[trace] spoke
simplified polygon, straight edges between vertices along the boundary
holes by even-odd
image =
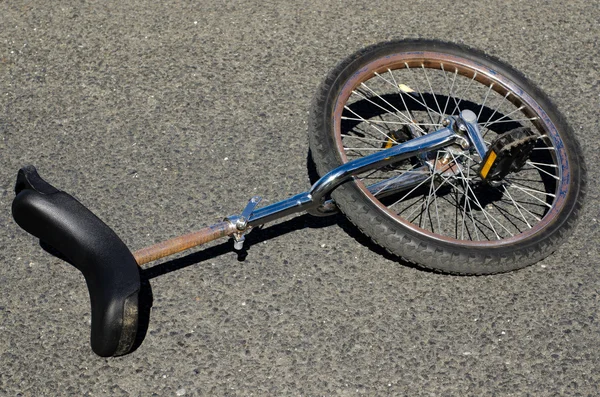
[[[519,188],[527,191],[541,194],[555,198],[556,196],[553,194],[538,190],[525,187],[521,186],[519,186]],[[505,180],[515,185],[515,186],[519,185],[523,185],[523,184],[518,182],[514,182],[512,178],[505,178]]]
[[[521,207],[539,221],[542,220],[539,218],[524,207],[520,206],[517,203],[511,196],[510,198],[517,208]],[[490,214],[490,217],[503,228],[512,236],[513,234],[497,220]],[[535,199],[542,202],[543,204],[552,208],[552,206],[540,199],[523,190],[523,191]],[[484,215],[486,215],[486,220],[487,218],[486,212],[481,206],[481,205],[478,200],[477,200],[476,205],[480,208]],[[473,198],[476,199],[475,192],[474,194],[473,190],[469,188],[473,194]],[[518,186],[514,185],[509,185],[516,188],[521,189],[523,189]],[[460,173],[464,175],[461,170],[460,169]],[[453,158],[454,156],[451,152],[450,154],[451,154]],[[530,224],[526,222],[528,225]]]
[[[380,189],[372,194],[376,197],[379,193],[387,188],[394,180],[399,178],[402,175],[398,175],[398,176],[394,178],[390,178],[390,180]]]
[[[399,110],[373,90],[364,83],[361,83],[362,88],[363,87],[376,96],[382,101],[392,108],[394,111],[399,113],[399,115],[388,111],[388,113],[393,115],[398,118],[402,120],[402,117],[407,120],[410,124],[414,124],[414,123],[411,119],[406,116]],[[417,125],[416,127],[423,132],[425,131],[422,128]]]
[[[518,182],[514,182],[515,181],[533,182],[538,183],[542,182],[539,178],[537,179],[531,179],[525,178],[515,177],[515,175],[519,175],[522,172],[530,171],[533,172],[537,172],[533,169],[527,169],[519,171],[519,174],[515,174],[511,175],[510,180],[515,183],[517,183],[523,186],[530,186],[523,183]]]
[[[354,89],[351,93],[356,95],[370,103],[376,106],[384,111],[388,114],[395,116],[397,118],[402,120],[399,116],[375,102],[371,99],[362,93]],[[358,118],[362,118],[362,116],[358,115],[356,112],[352,111],[352,113],[356,115]]]
[[[478,161],[472,157],[463,152],[461,155],[467,158],[473,162],[473,166],[469,166],[471,169],[471,167],[475,167],[479,165],[480,161]]]
[[[467,192],[471,192],[473,194],[473,198],[469,197],[469,194],[465,194],[465,191],[461,190],[462,194],[469,200],[473,201],[479,208],[485,217],[489,224],[497,239],[500,240],[500,237],[494,226],[488,217],[487,211],[483,208],[473,190],[469,184],[467,184]],[[500,222],[490,215],[493,220],[501,226],[504,227]],[[459,189],[452,182],[448,182],[456,189]]]
[[[458,72],[458,71],[455,67],[455,71],[451,86],[450,86],[448,95],[443,112],[445,116],[446,114],[447,106],[448,106],[450,99],[451,98],[452,98],[455,104],[455,108],[459,106],[456,99],[452,93],[456,80]],[[441,66],[446,84],[447,85],[448,85],[448,81],[445,69],[444,68],[443,64],[441,64]]]
[[[518,189],[538,201],[542,203],[549,208],[552,208],[552,205],[537,197],[533,195],[526,190],[514,184],[510,184],[509,187],[513,187]]]
[[[372,119],[369,121],[379,123],[379,125],[385,128],[388,133],[393,134],[395,128],[386,123],[383,122],[385,121],[383,115],[384,114],[379,114],[378,116],[377,114],[378,119]]]
[[[484,124],[485,125],[481,128],[487,128],[487,126],[493,124],[491,123],[496,123],[500,122],[516,112],[520,111],[525,108],[525,106],[521,106],[516,109],[492,122]],[[539,136],[538,139],[545,137],[543,136]],[[512,118],[511,120],[507,120],[508,122],[513,121]]]
[[[428,214],[429,214],[429,203],[432,193],[434,185],[435,178],[432,178],[429,190],[429,194],[427,198],[427,202],[426,207]],[[441,227],[439,221],[439,213],[437,207],[437,202],[434,196],[434,201],[436,205],[437,222],[438,224],[439,229],[441,229]],[[436,170],[437,163],[439,156],[440,153],[439,150],[436,154],[436,158],[434,162],[433,170]],[[432,232],[436,232],[433,230],[433,226],[431,222],[431,215],[429,215],[429,216],[431,227],[432,225]],[[439,186],[433,193],[435,194],[439,188]]]
[[[376,192],[371,194],[375,196],[376,196],[381,192],[385,190],[388,186],[402,177],[407,173],[415,173],[419,174],[425,172],[419,171],[412,171],[416,164],[407,170],[404,170],[398,175],[392,178],[390,178],[388,182],[380,189]]]
[[[526,201],[526,199],[530,199],[529,198],[525,196],[521,197],[512,196],[515,198],[515,202],[530,206],[531,207],[540,207],[534,209],[542,211],[542,212],[543,213],[538,215],[543,216],[546,211],[546,206],[543,204],[539,203],[536,201]],[[518,192],[515,190],[513,190],[513,194]],[[509,201],[503,198],[500,200]]]
[[[410,119],[415,120],[414,116],[413,116],[408,107],[406,103],[401,89],[400,90],[400,86],[397,82],[391,70],[389,68],[387,69],[394,83],[395,88],[401,99],[404,106],[407,111],[408,116],[409,115]],[[375,73],[376,75],[381,78],[385,81],[387,82],[387,80],[385,79],[380,75],[376,72]]]
[[[375,123],[389,124],[398,125],[415,125],[415,123],[413,122],[401,122],[395,121],[375,120],[370,120],[370,122]],[[344,120],[359,121],[363,121],[363,119],[344,116],[342,116],[341,119]],[[438,124],[423,123],[419,123],[419,125],[431,126],[438,125]]]
[[[449,181],[449,180],[452,176],[445,177],[445,178],[442,176],[443,179],[439,186],[434,190],[432,194],[435,195],[436,192],[447,182],[449,182],[450,185],[452,185]],[[426,208],[420,207],[422,208],[422,210],[417,216],[423,213],[425,209],[429,208],[428,207],[428,205],[424,207]],[[405,219],[408,219],[415,211],[414,209]],[[397,214],[399,215],[400,213],[405,211],[408,207],[404,209],[404,210]],[[432,182],[433,180],[433,176],[437,175],[436,174],[432,174]],[[430,194],[426,197],[428,198],[432,195]],[[423,197],[423,202],[425,201],[425,197]],[[391,205],[393,205],[397,203],[398,201],[395,203]],[[413,205],[411,203],[411,205],[409,207]],[[416,217],[412,219],[416,219]],[[428,177],[427,179],[429,179]],[[391,207],[390,205],[389,207]],[[411,220],[410,222],[412,222]],[[433,185],[433,182],[432,183]],[[430,188],[431,190],[431,187]],[[418,210],[418,207],[417,208]],[[431,222],[431,219],[430,220]]]
[[[488,221],[498,240],[502,239],[500,237],[489,220],[487,211],[482,207],[480,203],[470,185],[466,184],[469,191],[473,194],[473,199],[480,209]],[[512,233],[490,214],[489,213],[489,217],[492,219],[502,227],[512,236]],[[459,171],[464,178],[464,175],[462,171],[459,167]],[[453,158],[454,158],[454,154],[450,153]],[[469,199],[468,195],[466,199]]]
[[[418,188],[426,182],[431,178],[433,178],[434,174],[431,175],[431,176],[427,178],[412,189],[401,198],[389,206],[389,208],[397,204],[403,200]]]
[[[387,141],[378,139],[370,138],[366,138],[358,136],[342,134],[342,136],[346,139],[350,139],[348,138],[354,139],[358,139],[364,141],[370,142],[387,143]]]
[[[453,113],[457,110],[461,110],[459,108],[459,106],[462,101],[463,97],[465,97],[477,75],[477,72],[475,72],[473,77],[470,81],[468,85],[459,99],[458,103],[456,105],[450,114],[455,114]]]
[[[382,142],[387,144],[387,141],[382,141],[378,139],[355,136],[342,135],[342,137],[347,138],[353,138],[358,139],[362,142],[354,142],[359,143],[364,142],[365,146],[361,148],[350,148],[359,150],[363,149],[368,150],[382,150]],[[350,150],[345,145],[343,150]],[[343,144],[346,145],[347,143],[344,138]]]
[[[438,228],[439,232],[437,233],[441,234],[441,227],[439,213],[437,198],[437,193],[435,196],[434,194],[433,200],[435,205],[437,224],[438,222]],[[440,184],[436,190],[436,191],[443,185],[443,181],[442,184]]]
[[[421,208],[421,210],[414,218],[410,219],[409,220],[409,217],[405,218],[408,219],[410,223],[414,223],[414,222],[418,217],[419,219],[419,227],[421,227],[422,220],[422,216],[424,211],[422,205],[420,206],[422,207],[414,207],[417,209]],[[423,202],[425,199],[424,197],[419,201]],[[415,212],[414,209],[412,213],[411,211],[411,215]]]
[[[481,240],[480,239],[478,231],[479,229],[476,225],[475,220],[473,214],[473,209],[472,209],[468,195],[468,192],[465,196],[465,192],[462,192],[465,197],[467,204],[469,208],[469,213],[474,227],[476,238],[477,236],[477,240]],[[484,236],[489,240],[491,240],[485,234],[484,232]]]
[[[473,227],[478,241],[482,240],[479,236],[478,230],[482,232],[484,239],[491,240],[484,232],[481,227],[478,227],[477,224],[482,226],[489,230],[493,230],[484,222],[471,216],[471,219],[473,223]],[[443,196],[441,198],[451,205],[456,206],[460,205],[457,200],[452,197],[455,202],[449,202],[451,201],[447,198]],[[470,209],[470,201],[474,201],[470,198],[466,200]],[[471,235],[469,231],[467,227],[467,233],[471,238]],[[456,189],[458,193],[459,192],[464,193],[462,190]],[[455,187],[452,183],[451,186]]]
[[[431,192],[434,180],[433,177],[437,174],[433,173],[432,172],[431,179],[432,179],[429,193],[427,197],[427,201],[429,202],[429,198],[439,190],[450,178],[454,176],[455,175],[450,175],[447,177],[443,177],[445,176],[441,175],[443,179],[442,181],[432,193]],[[406,195],[405,196],[393,204],[388,207],[390,207],[396,204],[400,201],[404,199]],[[438,218],[438,226],[441,230],[441,226],[439,223],[439,211],[437,212]],[[434,164],[434,169],[439,155],[439,151],[438,153]],[[454,160],[447,165],[452,166],[452,164],[457,164]],[[430,207],[427,203],[426,208]],[[404,212],[407,208],[404,209],[404,210],[399,213]],[[437,196],[434,196],[434,202],[435,200]],[[414,211],[409,214],[410,217]],[[410,191],[407,195],[411,193]],[[436,205],[437,207],[437,203],[436,201]],[[413,205],[411,203],[411,205],[409,207]]]
[[[431,112],[437,113],[436,112],[436,111],[428,106],[425,102],[425,100],[419,85],[418,84],[417,85],[414,77],[414,73],[405,61],[405,65],[408,70],[414,85],[416,88],[423,102],[420,102],[425,108],[432,123],[436,123],[435,122],[431,114]],[[419,102],[417,99],[409,95],[409,97],[413,98],[415,101]]]
[[[507,93],[499,103],[494,110],[492,114],[488,119],[486,123],[483,127],[484,128],[486,128],[490,121],[495,115],[500,107],[506,100],[507,98],[511,93],[509,90]]]
[[[496,211],[501,215],[516,229],[518,233],[522,232],[521,228],[515,223],[516,221],[523,222],[521,219],[508,208],[503,207],[507,200],[497,200],[489,204],[493,206]],[[500,192],[500,189],[496,188],[499,192]]]
[[[517,111],[521,111],[526,106],[522,106],[518,108],[503,116],[496,120],[495,121],[495,122],[500,121],[504,119],[517,112]],[[486,127],[489,125],[490,125],[490,123],[486,123],[482,128],[483,129],[487,129],[488,131],[483,134],[483,137],[485,137],[491,130]]]
[[[560,178],[559,177],[544,170],[531,163],[532,162],[528,161],[526,163],[536,169],[556,179],[556,180],[560,180]]]
[[[376,106],[385,111],[385,112],[394,116],[401,120],[402,120],[399,116],[378,104],[367,97],[363,94],[353,89],[352,93],[362,98],[368,102]],[[351,112],[360,119],[366,122],[374,127],[371,120],[367,120],[362,117],[352,110],[347,106],[343,107]],[[390,139],[396,143],[398,143],[382,131],[378,130],[383,133]]]
[[[512,199],[514,203],[517,207],[522,209],[525,211],[538,221],[538,223],[542,219],[535,214],[530,211],[525,207],[518,203],[516,200]]]
[[[499,118],[499,119],[492,122],[486,123],[477,123],[483,128],[484,125],[490,126],[489,125],[500,123],[506,123],[531,121],[539,119],[538,117],[534,117],[532,118],[514,119],[498,121],[502,119]]]
[[[466,210],[468,201],[465,197],[465,202],[463,206],[462,220],[461,235],[461,239],[464,239],[465,220]],[[467,165],[467,179],[469,179],[470,175],[470,164],[471,160],[472,159],[468,158]],[[463,187],[464,189],[466,183],[468,183],[468,181],[463,179]],[[470,213],[471,217],[473,216],[471,211],[470,209]],[[475,227],[474,221],[473,219],[473,223]]]
[[[557,168],[559,167],[555,164],[541,163],[536,162],[528,161],[529,164],[531,164],[543,166],[548,167]]]
[[[403,117],[410,121],[409,125],[413,125],[417,128],[424,133],[424,131],[415,121],[415,119],[409,109],[406,103],[399,86],[396,81],[390,69],[388,67],[388,71],[394,83],[392,83],[376,72],[373,73],[385,82],[395,87],[396,90],[399,95],[406,110],[407,116],[400,112]]]
[[[409,209],[414,206],[418,204],[423,199],[419,200],[418,199],[403,209],[399,212],[398,211],[397,215],[401,215],[401,214]]]
[[[357,125],[351,130],[340,134],[344,134],[349,136],[351,136],[347,134],[351,132],[360,137],[360,133],[364,134],[366,138],[366,136],[371,137],[368,139],[381,139],[380,133],[376,133],[372,131],[373,127],[369,125],[365,119],[365,122]],[[383,131],[386,135],[387,135],[387,132]],[[389,139],[384,141],[387,143]],[[367,128],[370,127],[372,128]],[[380,131],[375,131],[378,132]]]
[[[363,118],[347,106],[344,106],[344,108],[352,113],[373,128],[383,135],[387,138],[395,143],[398,143],[391,137],[383,131],[376,126],[371,123],[370,121]]]
[[[498,240],[500,240],[500,237],[494,228],[492,222],[491,224],[490,219],[494,220],[497,224],[507,231],[507,233],[513,236],[513,234],[501,223],[487,211],[483,208],[472,189],[469,185],[467,185],[468,189],[473,195],[473,200],[467,195],[467,199],[473,201],[482,212],[490,225],[491,228],[494,232]],[[458,187],[450,182],[449,183],[450,185],[458,189]],[[462,191],[464,195],[464,191]],[[488,217],[489,214],[489,219]]]
[[[413,96],[409,94],[407,94],[407,98],[408,97],[417,103],[425,108],[426,108],[428,114],[430,119],[431,123],[418,123],[418,125],[434,126],[438,126],[441,124],[435,122],[432,117],[430,112],[438,113],[433,109],[431,108],[423,102],[419,101],[418,99]],[[421,94],[421,98],[423,98],[422,96]]]
[[[481,105],[480,110],[477,117],[477,120],[480,120],[481,114],[490,93],[494,85],[494,83],[492,83],[491,85],[490,83],[489,89],[488,89],[483,102]],[[488,120],[489,122],[489,119]]]
[[[437,96],[433,89],[430,81],[425,69],[424,64],[421,64],[422,69],[427,82],[430,89],[431,94],[433,97],[435,102],[438,109],[438,112],[440,116],[440,122],[442,117],[443,119],[444,114],[442,113],[441,108],[437,100]]]
[[[532,227],[529,223],[519,207],[518,206],[514,199],[512,197],[505,185],[503,185],[504,192],[505,192],[512,202],[515,207],[518,211],[522,218],[529,228],[533,228]]]

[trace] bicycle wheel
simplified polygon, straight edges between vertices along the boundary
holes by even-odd
[[[572,131],[549,98],[512,67],[481,52],[462,45],[426,40],[384,42],[364,49],[344,60],[331,71],[320,86],[311,106],[309,125],[309,141],[313,159],[320,175],[344,163],[442,128],[444,120],[468,109],[474,112],[488,149],[492,144],[504,154],[494,181],[483,179],[485,165],[475,150],[453,146],[420,155],[356,177],[332,191],[332,197],[339,208],[363,233],[392,253],[424,267],[445,272],[464,274],[492,274],[525,267],[549,255],[568,234],[581,209],[585,190],[586,172],[581,150]]]

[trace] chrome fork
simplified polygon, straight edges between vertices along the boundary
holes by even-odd
[[[238,231],[234,236],[237,242],[246,231],[255,226],[261,225],[285,216],[304,211],[316,216],[328,216],[338,211],[332,201],[324,199],[338,186],[351,179],[356,175],[407,159],[423,153],[440,149],[456,143],[466,150],[473,146],[480,156],[484,156],[487,149],[479,131],[476,115],[471,110],[463,110],[459,116],[446,119],[442,129],[430,133],[381,151],[349,162],[332,170],[314,183],[310,190],[265,207],[253,210],[245,220],[245,228]],[[380,182],[370,186],[369,191],[379,197],[386,196],[419,184],[426,176],[414,172],[403,174],[389,180]],[[239,215],[235,215],[225,218],[230,222],[239,225]]]

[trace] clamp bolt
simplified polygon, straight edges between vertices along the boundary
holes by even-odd
[[[239,217],[237,219],[235,222],[235,226],[238,231],[233,234],[234,242],[234,250],[242,250],[245,238],[245,234],[249,231],[248,221],[251,217],[254,210],[258,204],[261,200],[261,196],[256,196],[251,198]]]
[[[234,240],[234,249],[237,251],[239,251],[243,249],[244,241],[244,239],[240,239],[238,240]]]
[[[236,225],[235,225],[238,230],[242,231],[246,228],[247,224],[247,220],[245,218],[241,217],[236,221]]]

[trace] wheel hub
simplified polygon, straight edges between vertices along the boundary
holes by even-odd
[[[442,177],[457,175],[461,173],[463,169],[462,164],[455,159],[461,155],[453,156],[450,154],[450,150],[454,148],[447,148],[448,152],[446,154],[442,155],[437,154],[435,158],[432,158],[426,161],[426,163],[429,167],[432,173],[434,173]]]

